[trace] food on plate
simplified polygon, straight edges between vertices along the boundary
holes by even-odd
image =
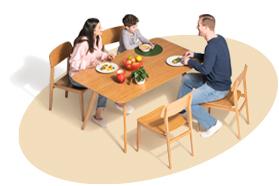
[[[100,69],[102,71],[111,71],[115,70],[115,67],[111,64],[106,64],[108,63],[104,64],[103,64]]]
[[[151,45],[147,44],[143,44],[139,46],[139,49],[144,52],[146,52],[151,51],[149,50],[153,47]]]
[[[178,57],[174,59],[172,61],[173,64],[176,64],[182,61],[182,58],[180,57]]]

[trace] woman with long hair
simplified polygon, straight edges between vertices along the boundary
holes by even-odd
[[[101,34],[102,36],[101,26],[99,20],[95,18],[89,18],[85,23],[78,36],[74,42],[74,48],[69,60],[70,65],[69,76],[70,83],[75,87],[80,88],[85,88],[85,87],[72,79],[73,75],[75,75],[78,71],[90,68],[94,68],[103,61],[106,60],[110,61],[114,58],[112,56],[102,50],[103,48]],[[93,114],[92,120],[98,124],[102,127],[106,127],[106,123],[102,117],[102,113],[105,107],[107,102],[107,98],[99,94],[97,103],[96,112],[94,116]]]

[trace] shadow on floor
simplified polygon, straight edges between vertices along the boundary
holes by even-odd
[[[17,71],[12,75],[10,79],[12,83],[18,87],[19,87],[29,94],[29,95],[34,96],[45,87],[49,84],[49,77],[50,69],[49,62],[38,57],[34,56],[26,56],[24,60],[23,66]],[[57,73],[60,73],[64,70],[61,68],[57,68]]]

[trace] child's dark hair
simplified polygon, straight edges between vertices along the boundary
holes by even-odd
[[[128,26],[129,27],[135,25],[139,22],[139,19],[135,16],[131,14],[126,14],[128,15],[125,15],[123,19],[122,20],[122,21],[124,25],[124,26]]]

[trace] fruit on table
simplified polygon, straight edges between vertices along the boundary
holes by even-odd
[[[123,83],[124,82],[126,78],[125,77],[125,70],[121,69],[120,68],[117,72],[116,78],[119,83]]]
[[[141,60],[142,62],[142,57],[138,55],[137,57],[136,55],[136,61],[140,62]]]
[[[123,60],[123,64],[127,70],[136,70],[143,66],[142,56],[139,56],[139,55],[135,57],[130,55],[129,57],[128,55],[128,58]]]

